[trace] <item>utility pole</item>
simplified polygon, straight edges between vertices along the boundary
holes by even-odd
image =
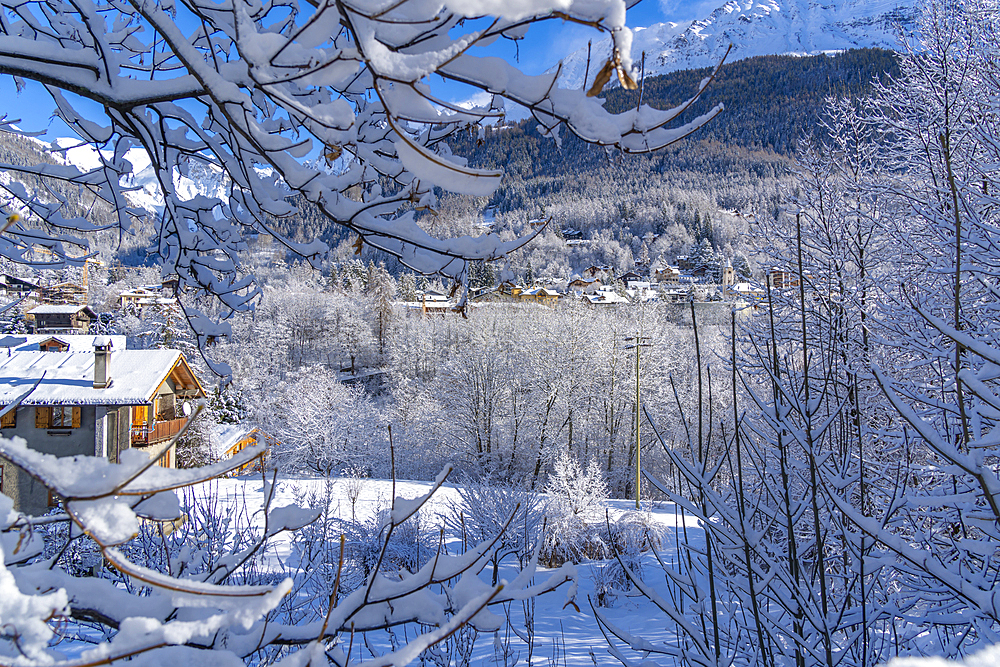
[[[640,493],[641,471],[640,442],[640,347],[651,347],[650,341],[651,337],[641,337],[638,333],[633,337],[626,337],[624,349],[635,349],[635,376],[636,380],[635,387],[635,475],[636,509],[640,510]]]

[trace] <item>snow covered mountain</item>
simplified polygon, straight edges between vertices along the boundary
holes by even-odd
[[[125,195],[131,205],[156,214],[162,210],[164,201],[151,161],[147,153],[141,148],[133,148],[126,152],[125,157],[133,166],[132,175],[122,182],[123,186],[129,188]],[[221,170],[198,162],[192,162],[187,174],[174,173],[174,187],[183,201],[199,195],[225,199],[227,191],[227,180]],[[42,150],[54,151],[48,154],[56,161],[75,166],[85,172],[101,165],[99,152],[92,146],[80,144],[79,140],[68,138],[58,138],[50,144],[36,140]],[[113,156],[108,151],[104,157],[109,159]]]
[[[679,70],[715,66],[724,55],[729,45],[734,45],[727,62],[762,55],[811,55],[854,48],[876,47],[892,49],[898,45],[900,30],[905,34],[912,34],[917,13],[914,0],[729,0],[705,19],[682,23],[662,23],[635,30],[632,53],[637,69],[645,51],[645,75],[653,76]],[[559,85],[572,88],[581,87],[587,67],[587,48],[582,48],[564,59]],[[588,85],[610,53],[610,38],[594,43],[588,78]]]

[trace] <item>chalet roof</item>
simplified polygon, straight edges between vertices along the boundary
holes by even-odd
[[[21,405],[139,405],[151,403],[162,383],[171,375],[177,383],[202,398],[206,394],[181,353],[176,350],[120,350],[110,352],[109,365],[110,385],[105,388],[93,388],[95,356],[94,352],[46,352],[38,351],[16,352],[5,357],[0,354],[0,404],[8,404],[16,400],[38,382],[37,386],[21,401]]]
[[[581,298],[590,303],[596,305],[605,305],[629,303],[628,299],[612,291],[600,291],[594,295],[585,295]]]
[[[0,356],[4,353],[3,348],[8,348],[12,352],[38,351],[40,344],[52,339],[56,339],[69,345],[68,352],[93,352],[94,340],[100,336],[85,334],[60,334],[56,336],[49,334],[22,334],[16,336],[10,335],[0,338]],[[111,339],[113,350],[122,350],[126,349],[127,340],[125,335],[103,336]]]
[[[81,311],[86,311],[89,316],[96,319],[97,315],[89,306],[85,305],[72,304],[66,305],[51,305],[47,304],[38,306],[27,312],[32,315],[47,314],[75,314]]]
[[[254,436],[259,429],[253,426],[238,424],[220,424],[215,427],[212,432],[211,443],[211,448],[215,456],[219,458],[223,457],[234,447],[240,442],[249,437]]]
[[[39,286],[34,283],[18,278],[9,274],[0,274],[0,283],[9,286],[18,286],[36,288]]]

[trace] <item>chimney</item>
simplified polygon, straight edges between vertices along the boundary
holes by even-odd
[[[95,353],[94,376],[93,387],[96,389],[102,389],[110,386],[111,382],[109,363],[112,344],[110,337],[102,336],[98,336],[94,338],[93,344]]]

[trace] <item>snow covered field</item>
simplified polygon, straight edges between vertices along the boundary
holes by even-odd
[[[587,596],[594,597],[594,572],[605,566],[605,561],[579,564],[575,607],[567,601],[568,585],[538,598],[534,609],[535,644],[531,660],[532,664],[576,666],[618,664],[607,652],[607,645],[593,616]],[[602,610],[610,621],[630,633],[653,642],[667,640],[674,635],[666,617],[641,595],[617,595],[611,608]],[[216,489],[221,503],[232,505],[244,503],[249,513],[256,513],[264,503],[264,488],[259,476],[216,480],[200,490]],[[393,493],[392,481],[366,479],[361,482],[361,491],[354,508],[357,521],[365,521],[378,511],[389,507]],[[293,503],[305,493],[325,494],[327,481],[319,478],[285,478],[277,480],[273,507],[281,507]],[[446,484],[427,503],[421,513],[421,525],[435,528],[443,524],[444,518],[460,500],[456,485]],[[643,510],[668,532],[660,557],[669,562],[673,555],[671,546],[681,519],[671,503],[659,503]],[[350,480],[334,478],[331,482],[332,512],[345,520],[351,519],[352,509],[348,492]],[[471,664],[484,666],[496,663],[494,636],[479,635]],[[396,497],[412,499],[426,494],[432,486],[431,482],[398,481],[394,484]],[[647,553],[642,561],[647,582],[664,594],[660,585],[665,581],[652,554]],[[269,555],[274,565],[289,555],[289,537],[284,535],[277,538]],[[607,506],[612,521],[635,508],[633,501],[609,500]],[[510,647],[521,664],[528,663],[527,644],[513,636]],[[687,516],[687,540],[700,540],[703,534],[696,521]],[[524,632],[523,612],[513,604],[509,612],[517,630]],[[460,539],[451,534],[448,538],[449,546],[455,547]],[[480,576],[488,580],[491,571],[487,568]],[[507,568],[512,575],[515,563],[510,563]]]

